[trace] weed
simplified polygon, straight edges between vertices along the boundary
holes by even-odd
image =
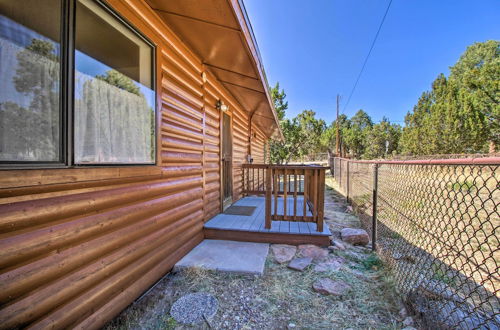
[[[475,186],[473,182],[466,180],[462,181],[458,181],[454,183],[449,183],[447,186],[455,191],[464,191],[468,192],[473,191],[475,190]]]
[[[172,317],[168,317],[164,322],[162,328],[166,330],[174,330],[177,326],[178,325],[176,321]]]
[[[378,270],[382,268],[383,264],[379,257],[378,256],[374,254],[370,254],[367,258],[361,261],[362,264],[366,270]]]
[[[436,280],[440,281],[446,284],[454,284],[454,282],[452,278],[448,276],[446,271],[442,269],[439,265],[435,264],[432,264],[431,268],[433,272],[433,276],[432,277]]]
[[[393,239],[399,239],[403,238],[402,235],[394,231],[390,231],[388,234],[389,237]]]

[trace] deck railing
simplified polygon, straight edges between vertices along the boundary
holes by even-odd
[[[318,231],[323,231],[325,174],[326,167],[307,165],[276,165],[254,164],[243,164],[243,193],[247,195],[262,195],[266,197],[265,222],[267,230],[271,228],[271,221],[287,221],[316,222]]]

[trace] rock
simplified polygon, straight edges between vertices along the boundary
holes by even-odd
[[[369,237],[368,233],[364,230],[363,229],[351,228],[345,228],[341,230],[341,236],[342,240],[350,244],[355,245],[365,245],[369,243]]]
[[[333,251],[338,250],[340,249],[336,246],[328,246],[328,250]]]
[[[291,329],[296,327],[296,324],[292,323],[289,323],[288,325],[288,329]]]
[[[398,260],[402,259],[404,255],[401,253],[397,251],[396,251],[392,253],[392,258],[396,260]]]
[[[407,312],[406,308],[403,307],[399,312],[400,317],[403,319],[404,319],[408,316],[408,312]]]
[[[315,291],[325,295],[330,295],[341,296],[348,292],[351,288],[349,285],[342,281],[335,281],[328,278],[322,278],[317,280],[313,284],[313,288]]]
[[[212,317],[216,314],[218,306],[218,301],[213,295],[206,293],[192,293],[184,296],[178,299],[172,306],[170,312],[171,316],[179,323],[184,324],[196,324],[204,322]]]
[[[413,318],[409,316],[405,318],[402,323],[403,323],[404,326],[412,326],[413,324]]]
[[[392,253],[392,258],[399,261],[404,261],[409,262],[415,264],[416,262],[415,258],[411,256],[402,254],[402,253],[396,251]]]
[[[407,327],[402,328],[402,330],[417,330],[417,329],[411,326],[407,326]]]
[[[274,244],[272,245],[271,246],[271,250],[274,256],[275,261],[281,264],[289,261],[292,260],[295,255],[297,250],[296,246],[291,245],[279,244]]]
[[[313,270],[316,272],[337,271],[344,265],[345,261],[343,258],[339,257],[332,257],[325,261],[321,261],[316,265],[315,266]]]
[[[298,248],[298,254],[302,257],[309,257],[315,260],[320,260],[328,256],[328,250],[311,244],[306,244],[304,245],[299,245]]]
[[[288,265],[288,268],[299,271],[302,271],[309,266],[312,262],[313,258],[309,257],[304,257],[302,258],[296,258],[291,261]]]
[[[346,211],[349,213],[353,213],[353,209],[352,206],[348,205],[350,206],[347,206]]]
[[[342,242],[338,240],[334,239],[333,239],[331,243],[333,243],[331,244],[341,250],[345,250],[347,248],[345,244]]]

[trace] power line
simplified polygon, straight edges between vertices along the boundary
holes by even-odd
[[[390,0],[380,24],[377,31],[375,36],[368,53],[365,59],[362,67],[361,70],[358,75],[354,85],[351,91],[343,111],[344,113],[346,109],[357,86],[361,76],[364,70],[368,60],[370,56],[376,42],[382,27],[388,13],[393,0]]]

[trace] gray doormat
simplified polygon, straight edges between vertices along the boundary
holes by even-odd
[[[224,211],[224,214],[236,215],[251,216],[255,210],[257,208],[254,206],[242,206],[232,205]]]

